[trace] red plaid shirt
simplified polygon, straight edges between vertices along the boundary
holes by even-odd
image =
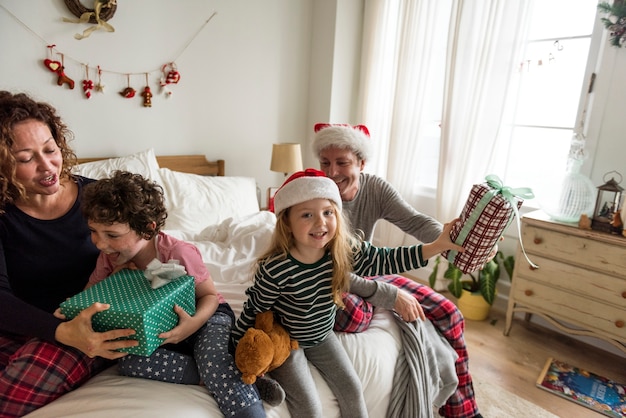
[[[0,334],[0,417],[4,418],[21,417],[32,411],[49,403],[66,393],[76,388],[98,372],[111,363],[101,358],[90,358],[76,349],[39,339]]]

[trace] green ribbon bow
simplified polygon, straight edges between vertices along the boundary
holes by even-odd
[[[531,199],[535,197],[531,189],[526,187],[520,188],[513,188],[506,186],[504,186],[500,178],[497,175],[491,174],[486,176],[486,180],[489,186],[499,191],[503,196],[507,200],[513,205],[517,207],[516,203],[515,198],[527,199]]]
[[[517,223],[518,235],[521,248],[524,255],[529,264],[534,268],[539,268],[529,258],[526,253],[522,242],[521,229],[517,201],[516,199],[531,199],[535,197],[531,189],[526,187],[520,188],[513,188],[506,186],[504,186],[500,178],[497,175],[491,174],[486,176],[486,180],[488,185],[499,192],[512,206]]]

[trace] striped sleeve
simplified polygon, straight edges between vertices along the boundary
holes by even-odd
[[[422,253],[422,244],[417,245],[397,247],[375,247],[371,243],[364,241],[354,254],[354,272],[361,276],[369,276],[395,274],[399,274],[403,272],[420,268],[427,265],[428,260],[423,260]]]

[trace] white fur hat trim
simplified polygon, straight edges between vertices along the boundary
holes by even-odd
[[[304,202],[318,198],[328,199],[334,202],[338,207],[340,211],[342,207],[342,202],[338,187],[333,180],[327,177],[315,176],[305,176],[286,181],[276,193],[274,197],[274,211],[277,215],[285,209]]]
[[[331,125],[316,132],[313,139],[312,147],[315,156],[318,157],[323,150],[329,147],[333,147],[350,150],[358,157],[362,160],[368,161],[371,154],[371,140],[369,136],[360,129],[354,127],[341,125]]]

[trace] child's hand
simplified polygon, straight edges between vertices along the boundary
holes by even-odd
[[[169,331],[159,334],[158,337],[166,339],[162,343],[162,345],[171,343],[175,344],[181,342],[193,334],[199,328],[193,319],[182,307],[175,305],[174,308],[175,313],[178,315],[179,319],[178,325]]]
[[[445,224],[441,235],[437,239],[434,243],[438,243],[444,247],[441,251],[450,250],[455,250],[462,253],[466,250],[462,246],[458,245],[451,240],[450,235],[453,227],[456,223],[460,222],[460,218],[456,218],[450,222]]]
[[[443,230],[439,237],[433,242],[428,244],[424,244],[422,248],[422,257],[425,259],[429,259],[434,256],[448,250],[454,250],[461,253],[466,250],[461,246],[456,244],[451,240],[450,235],[452,228],[457,222],[461,222],[459,218],[456,218],[448,223],[444,224]]]
[[[138,268],[135,264],[134,262],[130,261],[122,265],[118,266],[113,270],[111,274],[112,274],[116,273],[124,269],[137,270]]]

